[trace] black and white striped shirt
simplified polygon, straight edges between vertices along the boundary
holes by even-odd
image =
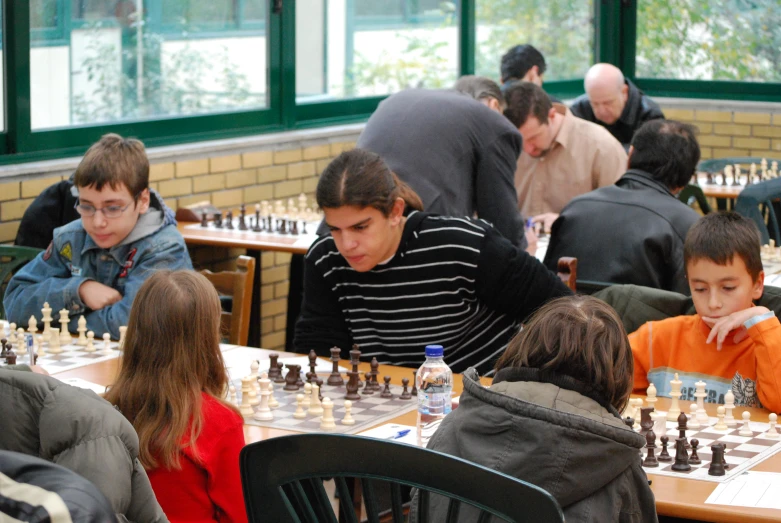
[[[360,345],[363,359],[377,358],[380,363],[417,367],[424,361],[424,347],[430,343],[444,346],[445,360],[456,373],[475,366],[481,373],[487,373],[527,315],[550,298],[570,293],[559,279],[534,258],[515,247],[485,222],[466,218],[453,218],[414,212],[408,216],[398,250],[389,262],[362,273],[354,271],[338,251],[331,236],[323,237],[312,246],[306,256],[304,294],[301,316],[296,326],[295,348],[303,353],[313,349],[320,355],[328,355],[331,346],[341,347],[344,358],[353,343]]]

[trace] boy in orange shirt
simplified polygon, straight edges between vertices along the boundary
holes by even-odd
[[[702,380],[707,383],[705,402],[723,404],[726,392],[731,389],[735,397],[735,406],[764,407],[773,412],[781,412],[781,325],[772,310],[752,304],[763,294],[764,273],[762,267],[758,229],[753,222],[735,213],[710,213],[692,226],[687,235],[684,246],[684,259],[688,280],[697,314],[647,323],[629,336],[634,358],[634,393],[644,394],[652,381],[659,396],[669,396],[675,372],[683,383],[681,402],[694,402],[695,382]]]

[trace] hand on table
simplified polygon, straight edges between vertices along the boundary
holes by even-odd
[[[705,343],[711,344],[715,339],[717,346],[717,350],[720,351],[724,341],[730,332],[736,331],[733,337],[734,343],[739,343],[748,336],[747,331],[743,324],[753,317],[765,314],[770,311],[766,307],[757,306],[738,311],[724,317],[720,318],[701,317],[707,325],[711,327],[711,331]]]
[[[559,216],[559,214],[555,213],[542,213],[544,214],[537,215],[532,218],[533,223],[537,224],[541,224],[543,232],[550,233],[552,225]]]
[[[92,310],[98,310],[118,302],[122,299],[122,295],[117,290],[113,288],[92,280],[87,280],[79,286],[79,295],[81,299],[88,308]]]

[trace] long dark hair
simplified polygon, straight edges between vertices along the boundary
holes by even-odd
[[[423,204],[420,198],[412,188],[397,177],[379,155],[363,149],[356,148],[342,153],[329,164],[320,176],[316,191],[317,204],[322,209],[346,206],[365,207],[372,207],[380,211],[385,217],[389,216],[397,198],[403,198],[408,209],[423,210]]]

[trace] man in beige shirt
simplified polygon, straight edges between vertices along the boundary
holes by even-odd
[[[620,143],[603,127],[576,117],[564,105],[552,103],[544,91],[537,85],[527,82],[520,82],[505,91],[507,106],[504,114],[519,131],[523,138],[523,151],[518,159],[515,177],[515,184],[519,200],[519,208],[524,216],[528,216],[548,230],[566,204],[575,197],[601,187],[614,184],[624,173],[627,167],[627,155]]]

